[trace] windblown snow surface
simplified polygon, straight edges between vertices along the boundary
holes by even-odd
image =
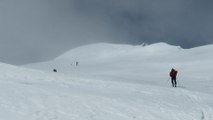
[[[0,68],[0,120],[213,120],[213,57],[212,53],[213,49],[213,45],[209,45],[190,49],[183,49],[177,46],[172,46],[165,43],[160,43],[144,46],[119,45],[100,43],[80,47],[72,50],[53,60],[48,62],[38,63],[22,66],[14,66],[1,63]],[[171,87],[169,75],[171,68],[178,69],[178,88]],[[74,65],[76,61],[80,62],[78,66]],[[52,72],[53,69],[57,69],[58,72]]]

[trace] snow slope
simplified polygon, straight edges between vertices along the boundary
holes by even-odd
[[[143,46],[120,45],[100,43],[91,45],[84,46],[71,50],[54,60],[46,62],[32,64],[24,66],[13,66],[1,63],[0,73],[0,119],[5,120],[213,120],[213,74],[210,73],[213,68],[212,54],[213,46],[211,45],[190,49],[182,49],[177,46],[172,46],[165,43],[159,43],[142,47]],[[173,67],[179,70],[178,79],[178,88],[171,87],[168,75],[168,71]],[[55,67],[58,71],[57,73],[51,72]],[[75,61],[79,61],[79,66],[75,66]]]

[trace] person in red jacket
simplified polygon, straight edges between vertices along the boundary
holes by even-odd
[[[177,87],[177,83],[176,78],[178,71],[173,68],[172,68],[170,72],[170,74],[172,85],[173,87]]]

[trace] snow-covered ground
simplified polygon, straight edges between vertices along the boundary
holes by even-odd
[[[172,46],[165,43],[158,43],[146,46],[119,45],[100,43],[80,47],[67,52],[54,60],[46,62],[33,64],[22,66],[14,66],[0,63],[0,120],[213,120],[213,76],[212,72],[213,66],[213,57],[212,55],[213,45],[209,45],[190,49],[183,49],[177,46]],[[171,87],[170,79],[168,74],[173,67],[178,70],[178,88]],[[52,72],[53,69],[57,69],[58,72]],[[78,60],[79,66],[75,65]]]

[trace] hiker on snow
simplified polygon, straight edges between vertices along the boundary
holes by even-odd
[[[172,82],[172,86],[175,87],[177,86],[177,82],[176,79],[177,73],[178,71],[173,68],[172,68],[170,72],[171,82]]]

